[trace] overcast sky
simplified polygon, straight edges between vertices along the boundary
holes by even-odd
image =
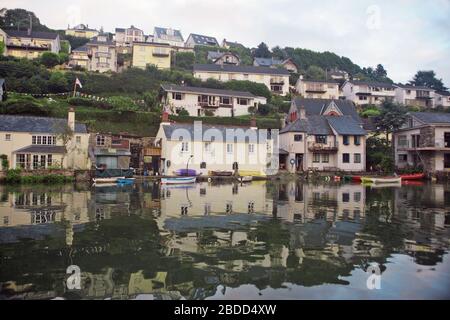
[[[44,0],[2,0],[0,5],[9,8],[23,8],[35,12],[43,24],[56,29],[66,28],[68,24],[83,23],[95,28],[104,27],[105,31],[114,31],[115,27],[126,27],[132,24],[144,30],[146,34],[153,33],[153,26],[180,28],[186,41],[190,32],[214,36],[221,42],[223,38],[252,47],[263,41],[271,47],[278,45],[305,48],[317,51],[329,51],[348,57],[361,66],[375,66],[379,63],[383,64],[394,81],[405,82],[411,79],[417,70],[435,70],[439,78],[443,78],[446,86],[450,87],[450,0],[319,0],[226,0],[220,1],[204,0]]]

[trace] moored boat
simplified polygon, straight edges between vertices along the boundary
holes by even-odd
[[[176,171],[174,171],[174,173],[176,176],[185,177],[196,177],[200,175],[196,170],[190,169],[180,169]]]
[[[171,185],[178,184],[189,184],[196,183],[196,177],[178,177],[176,178],[162,178],[161,180],[161,184]]]
[[[419,173],[415,174],[410,174],[400,175],[401,179],[405,181],[414,180],[421,180],[425,178],[425,174],[423,173]]]
[[[352,176],[351,179],[353,182],[361,182],[362,177],[360,176]]]
[[[251,176],[244,176],[242,177],[238,177],[238,181],[242,183],[246,183],[251,182],[253,181],[253,177]]]
[[[125,179],[125,177],[110,177],[108,178],[94,178],[93,181],[96,184],[104,184],[115,183],[120,179]]]
[[[374,177],[362,177],[361,179],[362,183],[366,183],[383,184],[391,184],[397,183],[395,184],[401,183],[401,178],[399,177],[382,177],[378,178]]]
[[[117,183],[120,184],[128,185],[130,184],[134,184],[135,180],[134,178],[125,178],[123,179],[121,178],[117,180]]]
[[[231,171],[211,171],[211,175],[213,176],[224,177],[229,177],[233,175],[233,172]]]

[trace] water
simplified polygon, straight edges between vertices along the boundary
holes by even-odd
[[[450,298],[450,185],[429,184],[377,189],[354,184],[334,185],[310,185],[297,182],[255,182],[247,185],[203,183],[188,187],[164,187],[151,183],[125,187],[53,186],[9,187],[0,185],[0,298],[5,299],[228,299],[434,299]],[[81,290],[68,290],[66,286],[66,268],[76,264],[81,270]],[[380,289],[368,290],[368,267],[376,263],[380,270]]]

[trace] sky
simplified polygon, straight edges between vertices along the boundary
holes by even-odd
[[[362,67],[375,66],[381,62],[391,78],[397,82],[408,82],[418,70],[434,70],[439,78],[443,78],[445,85],[450,88],[450,0],[282,0],[226,0],[222,1],[204,0],[55,0],[1,0],[0,7],[13,8],[22,8],[35,12],[43,24],[55,29],[64,29],[79,23],[87,24],[91,27],[113,32],[116,27],[126,27],[133,25],[144,30],[146,34],[152,34],[154,26],[169,27],[181,30],[185,41],[191,32],[214,36],[221,42],[224,38],[230,41],[237,41],[249,47],[255,47],[261,42],[265,42],[271,48],[277,45],[310,49],[316,51],[329,51],[348,58]]]

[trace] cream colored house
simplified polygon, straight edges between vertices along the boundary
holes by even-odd
[[[396,97],[395,89],[395,85],[389,83],[385,83],[365,81],[361,81],[349,80],[344,83],[342,87],[342,92],[346,99],[351,101],[357,105],[381,105],[383,101],[394,101]]]
[[[340,94],[339,93],[339,83],[333,80],[305,80],[301,75],[297,82],[296,87],[297,93],[306,98],[319,99],[339,99]]]
[[[436,105],[435,100],[435,90],[422,86],[404,85],[399,84],[395,86],[395,102],[404,105],[411,106],[415,106],[427,108],[432,108]]]
[[[184,39],[180,31],[171,28],[167,28],[155,27],[154,30],[153,41],[157,43],[169,44],[172,47],[185,47]]]
[[[249,108],[256,108],[261,104],[267,104],[267,99],[263,97],[257,97],[248,92],[194,87],[181,86],[170,84],[161,86],[162,91],[161,100],[165,110],[172,114],[177,114],[183,109],[189,112],[189,116],[199,117],[207,115],[212,115],[222,117],[230,117],[246,115],[250,114]]]
[[[135,67],[145,69],[149,65],[153,65],[160,69],[171,69],[171,61],[172,51],[170,45],[162,43],[134,42],[133,45],[133,53],[132,66]]]
[[[450,107],[450,92],[446,91],[439,91],[435,92],[435,105],[437,106],[441,106],[445,108],[446,108]]]
[[[127,46],[131,46],[135,42],[145,42],[146,40],[143,30],[140,29],[133,26],[129,27],[131,28],[116,28],[115,31],[115,41],[117,46],[121,46],[122,47]]]
[[[446,113],[440,113],[414,112],[409,114],[408,121],[401,129],[394,133],[393,138],[395,150],[395,163],[398,168],[415,167],[422,166],[426,172],[432,173],[446,171],[450,171],[450,114]]]
[[[60,167],[68,169],[90,169],[90,163],[88,155],[89,137],[85,124],[75,123],[75,112],[69,111],[67,120],[62,119],[22,116],[0,115],[0,154],[6,155],[9,163],[9,168],[22,168],[28,170],[42,169],[52,167]],[[65,146],[59,134],[65,131],[68,127],[74,133]]]
[[[90,66],[90,61],[88,52],[88,48],[86,45],[77,48],[73,50],[72,51],[70,55],[69,66],[74,67],[78,66],[84,68],[85,70],[89,70]]]
[[[194,77],[201,79],[203,81],[210,79],[215,79],[222,82],[227,82],[233,80],[249,81],[259,83],[266,85],[273,94],[285,95],[289,93],[289,78],[290,74],[287,70],[280,68],[259,67],[251,66],[244,66],[208,64],[194,64]]]
[[[161,175],[173,175],[178,169],[193,169],[204,175],[208,175],[210,171],[223,171],[238,172],[242,175],[265,176],[268,169],[270,141],[266,130],[259,130],[254,123],[249,127],[215,126],[202,124],[202,122],[196,122],[192,124],[176,124],[168,122],[168,114],[164,113],[162,122],[156,138],[155,144],[161,147]]]
[[[231,52],[230,52],[209,51],[211,52],[208,52],[207,60],[215,64],[221,65],[225,64],[236,65],[240,65],[240,60],[239,56]]]
[[[365,171],[366,163],[366,137],[367,133],[362,127],[362,122],[351,102],[340,100],[325,100],[297,98],[293,100],[286,125],[280,132],[280,164],[283,169],[293,172],[312,170],[323,171]]]
[[[88,42],[86,45],[88,49],[88,55],[90,59],[89,67],[89,71],[108,72],[108,71],[117,72],[117,54],[116,43],[108,39],[108,36],[104,35],[100,35]]]
[[[196,46],[215,46],[219,47],[219,44],[216,38],[214,37],[196,34],[191,33],[186,41],[186,42],[185,46],[188,47],[193,48]]]
[[[59,34],[50,32],[27,31],[5,30],[0,29],[0,42],[5,43],[5,49],[3,55],[8,56],[12,56],[18,58],[34,59],[40,57],[45,52],[59,53],[61,49],[60,37]]]
[[[277,68],[281,67],[287,70],[291,73],[298,73],[298,68],[294,61],[290,58],[285,60],[281,60],[273,58],[256,58],[255,57],[253,66]]]
[[[89,25],[80,24],[72,28],[69,27],[65,32],[66,35],[74,37],[91,39],[99,35],[99,31],[94,29],[89,28]]]

